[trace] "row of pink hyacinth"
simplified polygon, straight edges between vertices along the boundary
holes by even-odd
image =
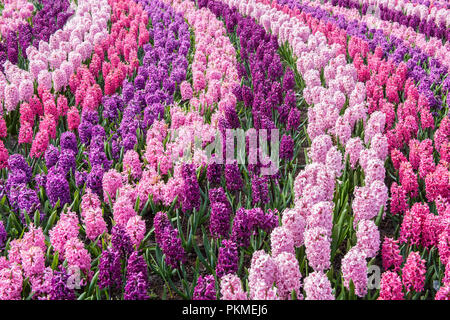
[[[34,9],[34,7],[32,3],[26,0],[6,0],[2,1],[4,6],[2,12],[0,16],[0,34],[4,39],[10,31],[17,31],[20,25],[24,23],[27,23],[27,19],[31,17]]]
[[[375,15],[368,13],[365,15],[361,15],[358,9],[350,9],[338,6],[334,6],[329,2],[323,4],[319,1],[309,0],[304,0],[312,7],[319,7],[333,14],[338,14],[344,16],[349,21],[356,19],[357,20],[366,23],[369,28],[375,28],[383,30],[384,34],[388,36],[393,36],[402,40],[411,47],[415,47],[419,48],[424,52],[437,59],[443,64],[448,67],[450,67],[450,44],[448,41],[443,45],[441,40],[435,37],[426,38],[424,34],[418,32],[410,27],[405,26],[393,21],[386,21],[381,19]]]
[[[227,36],[222,22],[216,19],[213,13],[206,9],[198,10],[192,1],[172,0],[163,1],[171,5],[179,14],[181,12],[193,29],[196,41],[196,49],[192,65],[192,85],[186,82],[182,83],[180,89],[183,100],[189,100],[190,106],[197,110],[201,109],[202,113],[211,108],[217,103],[219,111],[219,114],[223,114],[226,105],[236,106],[236,98],[231,90],[238,84],[238,74],[236,68],[236,54],[235,49]],[[212,117],[217,121],[217,115]]]
[[[370,5],[377,6],[383,5],[391,9],[402,11],[407,15],[412,16],[416,16],[423,20],[430,21],[434,21],[438,25],[445,21],[446,26],[450,26],[450,10],[443,6],[439,8],[435,6],[427,6],[423,4],[418,3],[414,3],[408,0],[360,0],[359,3],[366,3]]]
[[[41,40],[38,48],[29,45],[26,52],[29,61],[29,70],[23,70],[8,61],[4,64],[4,74],[0,74],[0,83],[2,84],[0,92],[0,100],[4,102],[7,111],[15,110],[20,101],[29,102],[33,94],[35,81],[39,88],[49,90],[53,88],[55,93],[62,90],[68,86],[70,78],[80,65],[90,57],[95,46],[100,44],[108,34],[107,26],[110,16],[110,7],[107,0],[95,1],[83,0],[78,2],[74,16],[69,20],[64,27],[53,34],[48,42]]]

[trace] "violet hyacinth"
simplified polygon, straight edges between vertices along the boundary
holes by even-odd
[[[198,182],[195,168],[193,164],[183,164],[182,169],[182,175],[184,183],[185,188],[181,198],[183,212],[194,210],[199,210],[200,206],[200,188]]]
[[[225,177],[227,189],[230,191],[237,191],[241,190],[243,186],[243,182],[241,174],[239,170],[239,166],[236,162],[232,164],[226,164],[225,167]]]
[[[178,236],[178,230],[173,228],[168,219],[166,214],[162,212],[158,212],[155,216],[153,223],[155,230],[155,239],[158,245],[161,249],[165,255],[165,262],[169,265],[174,268],[178,267],[179,263],[183,263],[185,259],[185,252],[182,246],[181,240]]]
[[[127,257],[132,253],[133,249],[132,243],[130,238],[128,234],[120,225],[116,225],[112,228],[111,235],[111,242],[113,250],[115,250],[120,253],[121,257],[123,258]]]
[[[193,300],[216,300],[217,298],[216,296],[215,281],[214,277],[211,275],[208,275],[204,276],[199,276],[198,278],[196,287],[194,289]]]
[[[71,199],[69,187],[69,184],[62,169],[52,167],[49,171],[47,176],[46,187],[46,192],[49,199],[51,205],[55,206],[58,200],[60,201],[60,207],[67,203],[70,203]]]
[[[51,287],[49,293],[49,300],[75,300],[76,296],[74,290],[68,287],[70,277],[67,273],[64,267],[60,267],[60,271],[54,271],[51,283]]]
[[[252,233],[252,229],[254,224],[253,218],[248,213],[248,211],[241,207],[236,213],[235,218],[234,216],[232,231],[232,235],[231,239],[240,247],[247,247],[250,243],[250,238]]]
[[[139,255],[138,251],[134,251],[128,259],[127,266],[127,281],[125,286],[124,299],[127,300],[143,300],[148,299],[148,275],[147,264],[144,259],[143,256]]]
[[[98,270],[99,268],[98,283],[100,289],[109,288],[114,289],[112,288],[119,289],[122,284],[121,267],[120,252],[111,248],[107,248],[109,249],[104,250],[100,256]]]
[[[223,173],[223,166],[222,164],[216,163],[216,158],[214,154],[211,158],[209,163],[207,167],[207,178],[210,184],[220,184],[222,175]]]
[[[3,250],[7,239],[7,233],[5,228],[4,225],[3,221],[0,221],[0,250]]]
[[[267,177],[253,177],[252,180],[252,199],[253,205],[260,203],[262,206],[270,201],[268,186],[268,181]]]
[[[216,267],[216,274],[218,278],[222,278],[225,275],[231,273],[236,273],[238,269],[238,261],[239,259],[238,254],[238,250],[237,246],[233,241],[229,240],[223,240],[222,243],[223,246],[219,248],[218,260]]]

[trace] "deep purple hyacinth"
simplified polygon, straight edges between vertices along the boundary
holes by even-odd
[[[158,245],[161,249],[165,256],[165,262],[173,268],[177,268],[179,264],[185,261],[185,252],[182,246],[181,240],[178,236],[178,230],[173,228],[168,219],[166,214],[162,212],[158,212],[155,216],[153,222],[155,230],[155,239]]]
[[[64,268],[61,266],[59,271],[54,270],[49,294],[49,300],[75,300],[76,298],[74,290],[69,288],[70,276]]]
[[[138,273],[132,273],[127,275],[127,279],[126,284],[124,290],[124,297],[123,295],[124,300],[146,300],[149,298],[148,293],[148,283],[144,275],[140,272]]]
[[[133,273],[141,273],[143,274],[145,279],[148,279],[148,267],[146,262],[143,256],[139,255],[139,251],[134,251],[130,256],[128,259],[127,264],[127,275],[129,275]]]
[[[3,250],[7,239],[7,234],[3,221],[0,220],[0,250]]]
[[[98,279],[98,284],[100,289],[108,288],[120,289],[122,284],[120,252],[112,248],[104,249],[99,260],[99,264],[98,268],[99,272]]]
[[[217,299],[216,294],[215,281],[214,276],[210,275],[205,275],[207,276],[199,276],[198,278],[196,287],[194,288],[193,299],[194,300],[215,300]]]
[[[52,167],[49,171],[47,176],[46,187],[46,192],[49,199],[51,205],[54,207],[59,199],[61,208],[65,203],[70,203],[71,199],[69,185],[64,172],[61,168]]]
[[[243,186],[243,182],[241,174],[239,170],[239,166],[236,162],[232,164],[226,164],[225,167],[225,177],[227,189],[230,191],[236,191],[241,190]]]
[[[54,166],[58,162],[59,156],[59,149],[53,145],[49,145],[45,153],[45,156],[44,156],[47,169],[49,169]]]
[[[193,164],[186,164],[186,163],[182,165],[182,175],[184,183],[185,188],[181,199],[183,212],[189,211],[194,209],[199,211],[200,205],[200,188],[198,182],[195,168]]]
[[[253,205],[258,204],[256,203],[264,204],[268,203],[270,200],[268,186],[268,179],[265,177],[253,177],[252,180],[252,199]]]
[[[78,153],[77,139],[74,133],[70,131],[65,131],[67,132],[62,133],[60,139],[60,144],[61,150],[68,149],[73,151],[75,155]]]
[[[237,209],[237,211],[233,221],[232,235],[231,239],[240,247],[247,247],[250,243],[250,238],[252,234],[252,230],[254,225],[253,216],[249,215],[247,210],[243,208]]]
[[[225,275],[231,273],[236,273],[238,270],[238,264],[239,258],[237,245],[233,241],[229,240],[223,240],[222,245],[219,249],[218,259],[216,267],[216,274],[218,278],[220,278]]]
[[[100,196],[102,196],[103,187],[102,186],[102,182],[103,176],[105,171],[101,165],[94,165],[91,170],[88,174],[87,176],[86,183],[87,188],[89,188],[95,193]]]
[[[28,181],[31,179],[32,173],[32,169],[28,164],[23,156],[19,154],[13,154],[8,158],[8,162],[9,170],[12,172],[19,170],[23,171],[26,174]]]
[[[113,226],[113,227],[111,231],[111,242],[113,250],[119,252],[122,258],[126,258],[127,257],[133,252],[133,248],[132,243],[130,237],[122,227],[118,225]]]
[[[294,148],[294,142],[291,136],[289,135],[283,135],[283,136],[280,143],[280,147],[279,154],[281,159],[290,160],[292,160]]]
[[[294,73],[291,68],[287,68],[285,74],[283,78],[283,84],[282,82],[283,91],[287,92],[289,90],[294,89],[295,85],[295,78]]]
[[[210,228],[211,236],[216,238],[223,237],[227,237],[229,233],[230,225],[231,210],[226,203],[219,202],[215,202],[211,204],[210,224]]]
[[[207,169],[207,178],[210,184],[213,185],[219,185],[221,182],[221,178],[223,174],[223,165],[218,163],[216,163],[216,159],[215,155],[213,155],[210,160]]]
[[[57,167],[62,169],[66,174],[70,172],[75,173],[76,168],[76,164],[75,153],[70,149],[62,149],[58,159],[57,166]]]

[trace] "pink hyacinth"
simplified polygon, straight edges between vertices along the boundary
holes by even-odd
[[[316,227],[320,227],[326,230],[329,237],[331,237],[332,230],[333,224],[333,217],[334,203],[330,201],[321,201],[312,206],[310,213],[307,217],[307,225],[308,229]]]
[[[357,240],[357,245],[361,251],[365,253],[368,258],[371,258],[376,256],[378,252],[380,245],[380,233],[378,228],[372,220],[362,220],[358,223],[357,234],[356,232]]]
[[[353,283],[355,288],[355,293],[360,297],[364,297],[367,293],[367,286],[368,282],[367,267],[366,256],[364,252],[362,252],[358,246],[355,246],[346,253],[342,260],[342,264],[341,268],[345,286],[348,290],[350,287],[350,279]]]
[[[193,91],[191,86],[189,82],[185,81],[183,81],[180,85],[180,91],[182,99],[183,100],[190,100],[193,96]]]
[[[441,286],[437,292],[435,296],[435,300],[450,300],[450,286],[448,283],[447,285]]]
[[[402,277],[403,285],[405,286],[405,290],[408,292],[412,290],[416,292],[421,292],[424,288],[426,268],[425,265],[425,260],[421,258],[419,253],[412,251],[409,255],[404,266],[402,270]]]
[[[401,214],[401,215],[408,210],[408,206],[406,192],[404,189],[395,182],[393,182],[391,186],[390,193],[391,194],[390,209],[391,214],[395,215],[397,214]]]
[[[124,196],[120,196],[116,201],[114,204],[113,209],[113,213],[114,221],[119,225],[124,228],[125,228],[127,223],[130,218],[135,216],[137,214],[134,210],[134,203],[127,198],[129,197]]]
[[[383,268],[386,270],[393,266],[393,272],[399,271],[401,265],[403,261],[403,258],[400,253],[399,244],[399,240],[395,240],[391,238],[385,236],[382,246],[381,252],[382,256]]]
[[[76,267],[83,271],[87,272],[90,271],[91,261],[91,257],[89,253],[85,248],[83,243],[77,238],[70,238],[66,243],[64,247],[64,252],[65,250],[64,256],[67,261],[69,267]]]
[[[72,106],[69,110],[67,114],[67,117],[68,129],[72,131],[77,130],[80,123],[80,115],[78,109],[74,106]]]
[[[294,291],[298,300],[303,298],[300,290],[301,284],[301,274],[299,270],[299,264],[294,253],[284,252],[275,257],[275,263],[277,266],[277,276],[276,281],[277,289],[278,296],[282,299],[290,299],[292,291]]]
[[[378,300],[403,300],[403,294],[402,290],[403,288],[400,276],[396,273],[391,271],[387,271],[382,274],[380,284],[380,294]]]
[[[276,257],[283,252],[295,253],[294,246],[294,241],[291,233],[288,228],[282,226],[274,228],[271,234],[271,251],[272,257]]]
[[[277,271],[277,267],[273,258],[262,250],[260,250],[253,253],[251,264],[249,271],[248,281],[249,285],[250,293],[250,299],[256,299],[254,297],[258,290],[262,290],[264,288],[268,289],[271,288],[276,280]]]
[[[319,227],[314,227],[316,228],[309,229],[305,231],[305,248],[307,258],[310,266],[316,271],[323,271],[330,268],[330,263],[331,239],[328,235],[328,231],[323,228]]]
[[[142,165],[139,158],[139,154],[134,150],[128,150],[125,154],[123,160],[123,165],[124,171],[128,171],[132,176],[135,179],[139,179],[142,175]]]
[[[45,257],[44,252],[41,247],[33,246],[26,250],[21,250],[21,259],[22,265],[24,272],[25,277],[31,277],[34,275],[40,275],[44,271],[45,265]]]
[[[306,296],[304,300],[336,300],[332,290],[331,284],[326,274],[320,271],[316,271],[309,274],[304,280],[304,288]]]
[[[53,228],[49,231],[50,241],[55,251],[59,253],[60,258],[62,258],[64,254],[64,248],[67,241],[72,238],[77,238],[79,229],[78,224],[78,218],[76,213],[70,211],[66,213],[61,213],[60,219]]]
[[[21,300],[21,294],[23,286],[23,278],[22,267],[16,263],[12,263],[10,267],[4,268],[0,270],[0,300]]]
[[[107,231],[107,227],[102,215],[102,211],[99,206],[98,208],[90,208],[84,213],[84,217],[83,221],[85,225],[86,235],[93,242],[97,237],[101,235]]]
[[[237,275],[229,273],[231,274],[224,275],[220,280],[220,292],[223,300],[247,300],[247,293],[243,290],[242,285],[240,278]]]
[[[330,136],[325,134],[318,136],[312,141],[312,142],[308,155],[313,162],[318,162],[325,163],[328,150],[332,147],[332,141]]]
[[[350,166],[354,169],[355,169],[360,156],[360,154],[364,147],[363,147],[361,139],[359,137],[355,137],[348,140],[345,147],[345,155],[346,159],[349,158]]]
[[[123,178],[121,174],[114,169],[110,169],[110,170],[106,172],[103,176],[102,181],[103,192],[105,201],[110,198],[108,198],[108,196],[110,197],[112,201],[114,201],[116,197],[116,193],[122,186],[123,185],[122,180]]]
[[[141,216],[137,215],[135,216],[130,218],[127,223],[126,227],[126,231],[127,233],[130,237],[132,243],[137,247],[139,247],[139,245],[144,238],[145,236],[146,229],[145,222],[142,218]]]
[[[306,225],[305,219],[301,214],[300,210],[295,209],[284,209],[282,216],[282,225],[290,231],[294,242],[294,247],[299,247],[303,245],[304,241],[304,233]]]
[[[400,183],[404,189],[407,194],[408,195],[412,198],[418,197],[417,196],[419,187],[416,174],[414,172],[412,166],[409,162],[402,162],[400,165],[399,169],[399,173]]]

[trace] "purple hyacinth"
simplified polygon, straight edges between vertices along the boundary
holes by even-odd
[[[77,140],[75,135],[74,133],[70,131],[65,131],[67,132],[62,133],[60,139],[60,144],[61,150],[68,149],[72,150],[76,155],[78,152]]]
[[[76,163],[75,154],[73,150],[71,149],[62,149],[58,159],[57,166],[63,170],[66,174],[70,172],[74,173],[76,169]]]
[[[46,151],[44,156],[47,169],[49,169],[54,166],[58,162],[59,156],[59,149],[53,145],[49,145],[49,146]]]
[[[61,208],[65,203],[70,203],[71,199],[69,185],[64,172],[61,168],[52,167],[49,171],[47,176],[46,187],[46,192],[49,199],[51,205],[54,207],[59,199]]]
[[[256,203],[264,204],[268,203],[270,200],[269,196],[268,183],[268,179],[265,177],[253,177],[252,180],[252,199],[253,205],[258,204]]]
[[[194,288],[193,299],[194,300],[215,300],[217,299],[216,295],[215,280],[213,276],[211,275],[207,275],[205,276],[199,276],[198,278],[196,287]]]
[[[235,162],[232,164],[226,164],[225,167],[225,177],[227,189],[230,191],[236,191],[241,190],[243,186],[243,182],[241,174],[239,170],[239,165]]]
[[[121,288],[122,283],[121,270],[121,265],[120,252],[111,248],[102,251],[99,261],[98,270],[99,268],[98,282],[99,288],[102,289],[106,288],[117,289]]]
[[[280,157],[281,159],[290,160],[292,159],[293,155],[294,142],[291,136],[289,135],[283,135],[283,136],[280,143],[280,152],[279,150]]]
[[[232,234],[231,239],[240,247],[247,247],[250,243],[250,238],[252,234],[253,224],[254,226],[253,216],[249,215],[247,210],[243,208],[237,209],[237,211],[233,221]]]
[[[182,175],[184,182],[184,191],[182,195],[182,200],[181,198],[183,212],[189,211],[194,209],[199,211],[200,205],[200,188],[198,182],[195,168],[193,164],[188,164],[184,163],[182,167]]]
[[[69,288],[70,276],[64,268],[61,266],[59,271],[54,271],[49,292],[49,300],[75,300],[76,296],[74,290]]]
[[[290,112],[289,112],[287,128],[289,130],[295,130],[299,127],[300,123],[300,111],[296,108],[291,108]]]
[[[149,299],[148,292],[148,283],[144,275],[140,272],[138,273],[132,273],[127,276],[126,284],[124,290],[124,297],[123,295],[124,300],[145,300]]]
[[[130,236],[126,232],[121,226],[117,225],[116,225],[112,228],[111,235],[111,242],[113,250],[119,252],[121,257],[123,258],[127,257],[132,253],[133,249],[133,247]]]
[[[230,224],[231,210],[227,204],[220,202],[216,202],[211,204],[210,227],[210,231],[212,236],[217,238],[220,237],[227,237],[230,229]]]
[[[174,268],[177,268],[179,263],[182,263],[185,259],[185,252],[182,246],[181,240],[178,236],[178,230],[173,228],[168,219],[166,214],[162,212],[158,212],[154,217],[155,239],[158,245],[161,249],[165,255],[165,262]]]
[[[104,173],[104,171],[103,167],[97,164],[93,167],[87,176],[86,183],[87,188],[89,188],[95,193],[100,196],[102,195],[102,189],[103,191],[102,185],[102,181]]]
[[[218,278],[220,278],[225,275],[231,273],[236,273],[238,270],[238,263],[239,259],[238,254],[238,250],[237,246],[233,241],[229,240],[223,240],[222,245],[219,249],[218,259],[216,267],[216,274]]]
[[[223,172],[223,165],[215,162],[216,158],[214,154],[211,158],[207,168],[207,178],[210,184],[214,185],[215,184],[219,184],[221,183],[221,179]]]
[[[294,89],[295,85],[295,80],[294,73],[291,68],[287,68],[283,78],[283,85],[282,83],[283,91],[285,91],[285,92],[289,90]]]
[[[7,233],[5,228],[4,225],[3,221],[0,221],[0,250],[3,250],[7,239]]]

